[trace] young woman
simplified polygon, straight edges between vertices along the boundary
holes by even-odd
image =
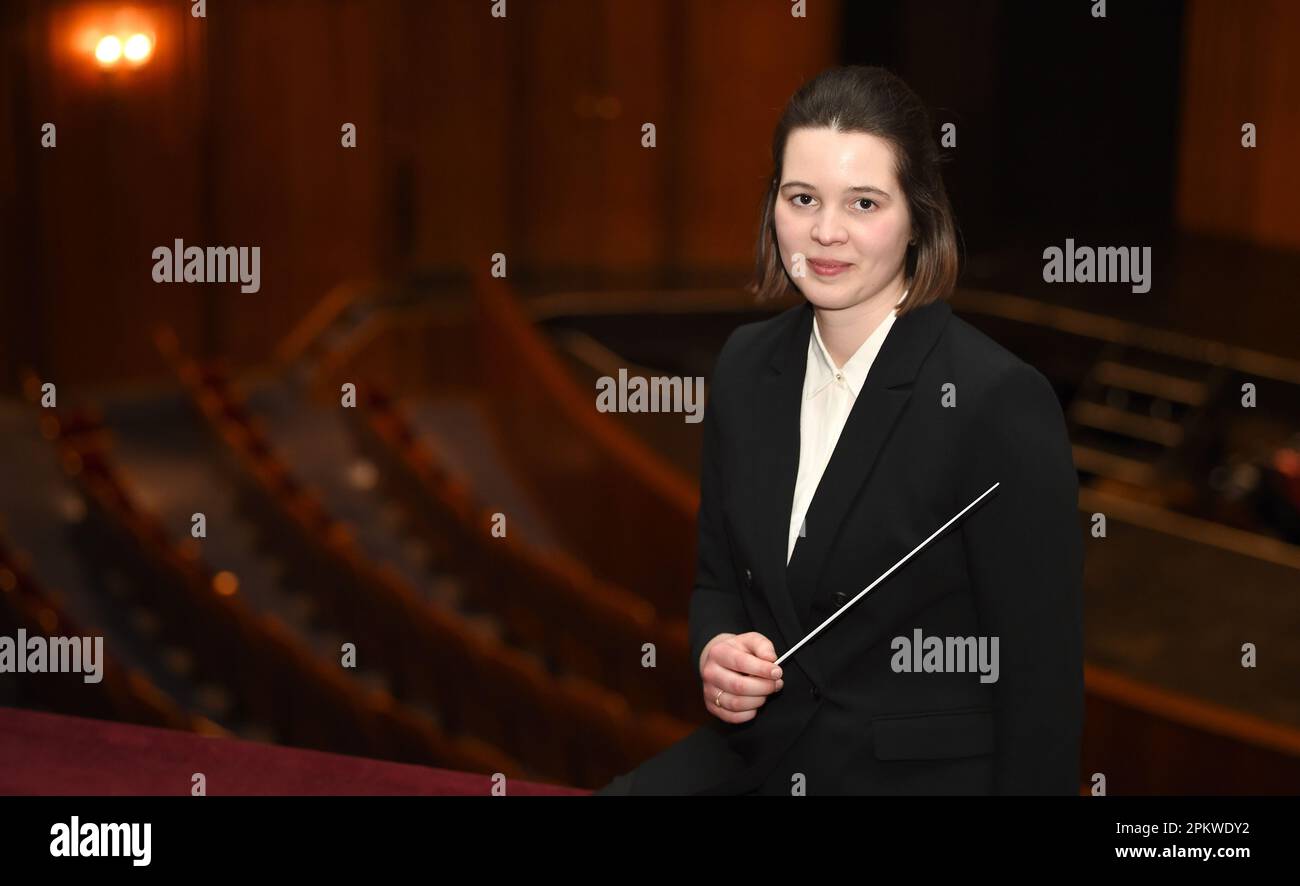
[[[897,77],[882,68],[849,67],[827,70],[797,90],[780,119],[773,141],[773,172],[762,213],[755,290],[763,297],[797,289],[803,303],[772,318],[735,329],[717,360],[705,417],[697,575],[690,606],[690,637],[710,723],[596,792],[600,794],[1077,794],[1083,703],[1082,614],[1083,530],[1077,508],[1077,480],[1061,407],[1045,376],[953,314],[947,300],[957,276],[957,248],[931,117],[918,97]],[[774,662],[995,483],[991,493],[776,667]]]

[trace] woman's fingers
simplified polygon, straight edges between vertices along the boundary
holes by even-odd
[[[743,675],[753,675],[753,678],[761,678],[764,683],[770,683],[782,677],[783,671],[781,667],[773,664],[771,660],[766,660],[735,645],[725,643],[720,645],[712,659],[726,668]]]
[[[705,664],[701,672],[704,697],[710,712],[729,723],[740,723],[752,718],[770,694],[783,688],[782,669],[772,663],[777,657],[771,642],[758,631],[719,640],[707,651]],[[719,689],[724,693],[718,706]]]
[[[706,682],[729,693],[741,696],[766,696],[778,690],[777,680],[759,678],[738,672],[725,664],[715,660],[707,665],[703,674]]]
[[[749,721],[758,715],[756,710],[752,710],[736,713],[721,709],[714,706],[709,708],[713,715],[721,720],[730,724],[737,724]]]
[[[774,646],[771,641],[759,632],[747,632],[736,637],[735,640],[747,651],[756,656],[769,662],[774,662],[777,657]]]
[[[702,689],[706,705],[711,714],[728,723],[732,724],[745,722],[756,716],[758,708],[766,701],[766,697],[738,696],[723,692],[721,699],[721,707],[717,704],[719,688],[705,682]]]
[[[766,702],[768,696],[760,695],[756,696],[746,695],[739,695],[723,690],[722,701],[722,707],[727,710],[737,712],[757,709]],[[706,694],[711,704],[717,706],[715,700],[718,695],[719,686],[706,686]]]
[[[773,644],[764,636],[757,632],[750,632],[734,638],[733,648],[738,647],[749,656],[738,662],[734,669],[746,673],[750,673],[763,678],[777,679],[781,677],[781,667],[774,663],[777,657]]]

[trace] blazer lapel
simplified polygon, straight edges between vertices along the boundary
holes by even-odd
[[[808,509],[803,535],[798,538],[788,568],[784,562],[799,458],[802,390],[814,309],[806,302],[786,336],[775,347],[761,389],[755,416],[756,466],[765,561],[760,564],[762,584],[789,649],[814,626],[805,623],[820,578],[844,519],[874,466],[891,431],[911,397],[914,379],[952,312],[946,301],[938,301],[896,318],[855,401]],[[821,683],[815,639],[795,655],[814,682]],[[875,576],[863,576],[864,586]]]
[[[795,312],[793,321],[778,340],[760,382],[753,415],[754,467],[753,481],[757,494],[756,523],[760,532],[758,573],[759,582],[781,631],[783,644],[776,644],[779,656],[802,638],[801,626],[793,600],[786,587],[786,557],[790,516],[799,458],[801,401],[809,336],[812,329],[812,305],[806,302]],[[814,676],[816,666],[804,648],[795,656],[815,683],[820,681]]]

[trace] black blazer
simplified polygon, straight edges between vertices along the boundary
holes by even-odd
[[[1083,526],[1078,513],[1078,484],[1062,409],[1046,377],[961,319],[941,300],[896,318],[857,398],[806,515],[805,529],[786,568],[787,537],[799,456],[801,398],[813,312],[808,302],[734,331],[718,357],[705,414],[697,574],[688,616],[693,667],[708,640],[722,632],[761,631],[782,654],[990,486],[1001,483],[995,491],[783,663],[785,684],[744,724],[710,723],[619,779],[622,793],[789,793],[798,773],[808,794],[1076,794],[1080,783],[1080,741],[1083,713],[1082,587]],[[928,638],[998,637],[997,682],[981,682],[978,672],[898,672],[893,637],[913,638],[917,628]],[[943,405],[947,384],[956,403]]]

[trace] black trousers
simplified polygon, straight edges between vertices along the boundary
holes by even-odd
[[[592,796],[622,796],[631,795],[634,780],[635,770],[628,773],[617,775],[607,784],[593,792]]]
[[[645,794],[640,794],[635,789],[635,777],[637,769],[630,772],[615,776],[610,782],[593,792],[592,796],[619,796],[652,795],[660,792],[652,792]],[[749,796],[756,795],[760,792],[755,789],[740,795]]]
[[[714,786],[744,768],[744,761],[727,745],[720,721],[711,721],[628,772],[614,777],[611,781],[594,792],[592,796],[675,796],[694,795]]]

